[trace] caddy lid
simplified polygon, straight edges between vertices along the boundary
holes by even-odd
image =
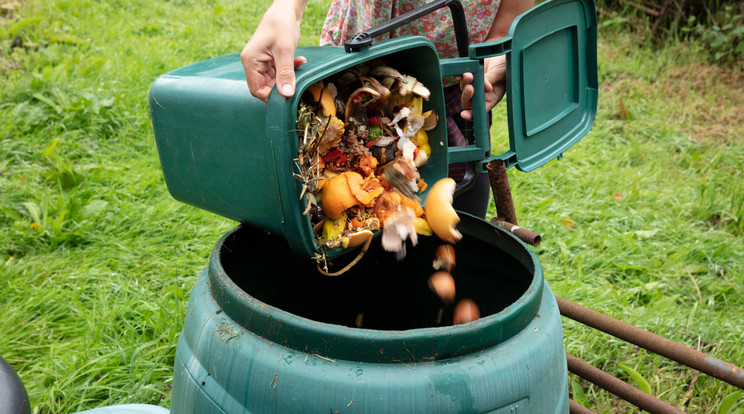
[[[521,15],[512,23],[508,36],[498,41],[469,46],[470,59],[480,59],[503,54],[507,55],[507,104],[510,144],[510,151],[492,158],[504,159],[508,166],[514,166],[523,171],[531,171],[556,158],[560,158],[564,152],[584,136],[592,127],[597,111],[597,59],[596,44],[597,30],[595,6],[592,0],[552,0],[539,5]]]

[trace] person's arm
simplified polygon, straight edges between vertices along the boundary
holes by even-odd
[[[289,97],[294,94],[295,84],[295,77],[294,70],[306,62],[304,57],[293,57],[300,38],[300,25],[307,0],[274,0],[272,4],[264,14],[258,26],[243,50],[241,54],[241,61],[245,71],[247,84],[252,95],[264,101],[267,101],[274,84],[282,96]]]
[[[508,35],[508,32],[512,23],[516,17],[528,10],[534,5],[534,0],[502,0],[499,7],[497,14],[493,22],[485,41],[486,42],[500,39]]]
[[[495,57],[484,59],[484,70],[486,111],[490,111],[503,97],[505,93],[506,55],[501,55]],[[510,27],[515,18],[529,9],[534,5],[534,0],[502,0],[495,18],[484,42],[493,41],[507,36]],[[461,85],[463,91],[462,100],[464,108],[472,108],[471,102],[474,91],[472,84],[473,78],[472,74],[467,73],[462,76]],[[472,120],[472,109],[466,109],[460,115],[465,119]]]

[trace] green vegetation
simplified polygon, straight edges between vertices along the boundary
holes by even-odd
[[[190,290],[215,241],[235,223],[172,200],[165,187],[150,125],[147,92],[156,76],[199,60],[240,51],[268,2],[185,0],[155,1],[133,0],[0,0],[0,234],[0,354],[18,371],[28,390],[35,413],[68,413],[105,405],[137,402],[169,406],[174,354]],[[744,124],[744,74],[708,65],[699,43],[672,42],[657,50],[637,45],[636,39],[608,20],[602,20],[599,45],[600,101],[595,129],[560,160],[530,173],[509,171],[520,224],[543,235],[543,243],[536,249],[551,287],[558,295],[734,363],[744,365]],[[643,382],[658,396],[690,413],[739,412],[744,408],[743,394],[732,387],[564,319],[566,351],[635,385]],[[600,412],[627,413],[632,409],[603,391],[571,376],[574,398]],[[328,1],[310,0],[303,29],[302,45],[315,45]],[[503,107],[494,113],[493,144],[501,148],[507,136]]]
[[[626,30],[633,31],[637,42],[649,43],[661,48],[672,39],[688,40],[694,49],[711,62],[729,67],[741,69],[744,65],[744,3],[737,0],[674,1],[660,0],[596,0],[598,13],[606,19],[606,24],[622,26]]]
[[[741,294],[744,289],[744,152],[742,104],[744,96],[744,75],[710,66],[685,43],[672,43],[662,50],[635,47],[631,36],[601,25],[599,51],[600,93],[598,115],[593,130],[560,160],[528,174],[515,173],[511,179],[521,225],[544,235],[543,243],[536,249],[555,294],[736,364],[744,365],[744,301]],[[647,380],[654,394],[690,413],[713,413],[722,399],[736,389],[656,356],[564,319],[566,351],[637,385],[617,363],[633,368]],[[629,412],[628,406],[584,383],[586,396],[596,411]]]

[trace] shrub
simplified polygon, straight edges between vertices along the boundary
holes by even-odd
[[[635,32],[643,42],[652,42],[657,48],[671,39],[688,40],[692,46],[706,53],[712,63],[730,67],[744,67],[744,3],[733,0],[713,0],[701,1],[679,0],[596,0],[598,13],[604,26],[616,26]]]

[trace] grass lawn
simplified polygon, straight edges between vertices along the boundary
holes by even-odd
[[[26,383],[34,413],[67,413],[112,404],[145,403],[169,406],[175,349],[191,288],[217,239],[236,223],[172,200],[164,185],[146,103],[149,86],[158,75],[196,61],[240,51],[269,1],[221,0],[0,0],[0,261],[0,352]],[[660,50],[638,46],[636,39],[602,23],[599,30],[599,110],[593,131],[563,157],[531,173],[509,172],[520,225],[543,235],[543,242],[536,250],[553,291],[558,295],[742,366],[744,359],[744,73],[708,65],[694,44],[672,43]],[[722,413],[726,396],[734,403],[730,412],[744,409],[744,400],[735,388],[564,319],[566,351],[635,384],[619,363],[634,369],[649,383],[652,393],[689,413]],[[631,406],[571,375],[574,398],[598,412],[629,413]],[[309,0],[301,45],[314,45],[329,1]],[[496,110],[492,135],[495,148],[502,148],[507,137],[505,111]]]

